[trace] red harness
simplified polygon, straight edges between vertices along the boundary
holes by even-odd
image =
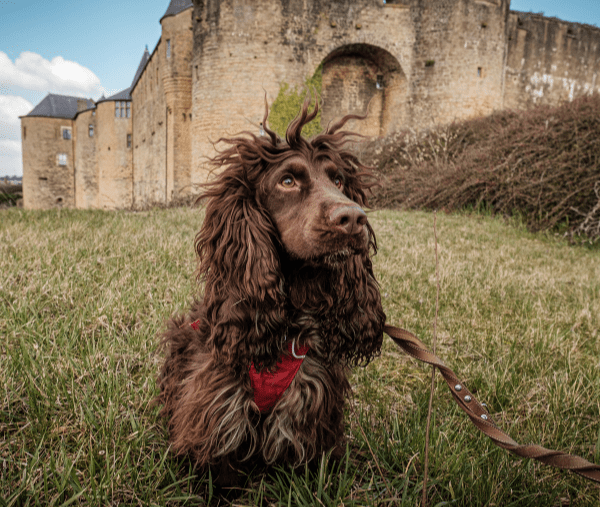
[[[281,361],[277,363],[275,370],[272,372],[265,370],[258,372],[252,362],[249,368],[249,372],[251,383],[254,393],[254,400],[256,404],[261,412],[266,412],[274,406],[289,386],[295,377],[309,349],[307,345],[295,348],[295,340],[288,341],[288,353],[282,356]],[[200,319],[191,323],[191,327],[197,331],[199,328]]]

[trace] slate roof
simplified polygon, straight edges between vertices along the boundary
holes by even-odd
[[[166,17],[175,15],[193,6],[192,0],[171,0],[167,10],[163,16],[160,21]]]
[[[129,93],[132,91],[140,78],[142,74],[144,69],[148,62],[150,58],[150,54],[147,45],[133,80],[131,85],[129,89],[128,88]]]
[[[49,93],[27,116],[36,116],[73,119],[77,115],[78,109],[77,101],[82,99],[80,97],[67,96]],[[95,107],[94,102],[90,99],[84,99],[87,103],[86,109],[90,109]]]
[[[102,98],[97,101],[97,103],[103,102],[106,101],[113,101],[132,100],[131,93],[130,95],[131,87],[128,88],[123,90],[117,93],[112,95],[107,98],[103,96]]]

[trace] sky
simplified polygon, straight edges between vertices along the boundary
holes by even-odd
[[[22,175],[20,116],[27,114],[49,93],[79,96],[97,100],[102,94],[108,96],[129,87],[142,57],[146,44],[151,53],[160,37],[160,19],[168,8],[169,0],[120,1],[114,0],[0,0],[0,176]],[[511,10],[534,12],[561,19],[600,26],[600,0],[511,0]]]

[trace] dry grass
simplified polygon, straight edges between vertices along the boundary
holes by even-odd
[[[155,378],[161,359],[156,353],[157,334],[169,314],[185,309],[194,291],[193,238],[202,218],[199,210],[177,208],[143,212],[25,211],[13,209],[0,212],[0,448],[0,505],[207,505],[213,492],[208,477],[199,477],[168,453],[165,429],[150,401],[156,393]],[[600,251],[573,245],[549,236],[538,236],[488,216],[438,215],[441,292],[437,353],[489,406],[496,420],[520,443],[533,442],[600,461]],[[419,505],[430,370],[413,362],[386,340],[381,357],[353,375],[355,412],[348,411],[349,454],[339,466],[324,461],[316,475],[277,470],[266,476],[251,476],[246,489],[237,493],[235,505],[389,505]],[[476,432],[439,382],[434,405],[430,463],[430,505],[599,505],[599,488],[575,476],[511,457]],[[431,339],[435,306],[435,268],[432,214],[421,212],[377,211],[370,216],[381,247],[375,263],[389,322],[415,331],[426,343]],[[384,482],[368,450],[358,424],[363,427],[385,475]]]

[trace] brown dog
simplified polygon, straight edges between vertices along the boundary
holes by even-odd
[[[168,418],[172,447],[178,454],[189,456],[202,471],[210,467],[221,483],[229,482],[233,471],[258,463],[287,463],[294,465],[310,462],[331,449],[338,458],[344,453],[344,401],[350,387],[347,378],[349,366],[368,363],[379,352],[385,318],[370,258],[376,251],[376,240],[363,208],[368,203],[364,192],[370,187],[367,168],[342,147],[352,134],[340,130],[349,119],[359,118],[350,114],[310,141],[301,136],[302,127],[317,116],[318,105],[310,112],[307,98],[298,117],[288,126],[284,142],[267,127],[268,110],[263,123],[267,136],[248,135],[221,140],[230,146],[212,161],[222,170],[203,195],[207,200],[205,220],[195,242],[199,260],[199,276],[204,282],[204,293],[187,315],[171,320],[164,338],[168,353],[159,378],[161,414]]]

